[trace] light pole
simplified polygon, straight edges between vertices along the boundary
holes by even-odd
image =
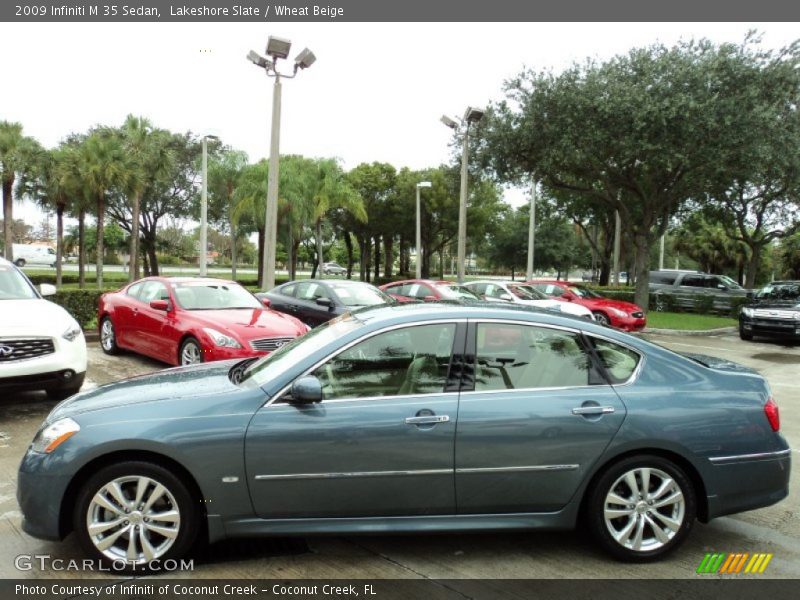
[[[433,185],[428,181],[424,181],[416,184],[416,248],[417,252],[416,263],[416,278],[421,280],[422,274],[422,253],[421,230],[421,211],[420,188],[429,188]]]
[[[200,232],[200,237],[199,244],[200,248],[199,259],[199,275],[203,277],[207,276],[207,182],[208,178],[207,163],[207,139],[220,139],[215,135],[208,134],[203,136],[202,141],[202,176],[201,199]]]
[[[265,236],[263,260],[264,270],[262,281],[262,289],[267,292],[275,285],[275,272],[277,229],[277,213],[279,178],[279,151],[281,96],[281,78],[293,79],[299,70],[310,67],[316,60],[315,56],[307,47],[298,54],[291,74],[277,72],[277,61],[288,57],[291,46],[291,41],[269,35],[266,49],[266,53],[272,60],[266,58],[251,50],[246,57],[254,64],[264,69],[268,77],[274,77],[272,114],[267,199],[265,215]]]
[[[456,121],[445,115],[441,117],[440,121],[455,131],[462,133],[461,179],[458,230],[458,283],[464,283],[465,277],[466,233],[468,182],[468,145],[470,124],[479,122],[485,113],[481,110],[471,107],[467,107],[463,118]]]
[[[533,279],[534,261],[535,223],[536,190],[537,185],[534,180],[531,191],[530,208],[529,233],[528,238],[528,250],[526,276],[526,281],[530,281]]]

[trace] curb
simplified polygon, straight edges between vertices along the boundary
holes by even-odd
[[[86,342],[95,342],[99,341],[100,337],[98,332],[94,330],[89,331],[85,330],[83,331]]]
[[[711,336],[723,334],[734,333],[738,331],[738,327],[732,326],[730,327],[726,327],[707,330],[676,330],[668,329],[646,328],[641,332],[645,334],[654,334],[668,336]]]

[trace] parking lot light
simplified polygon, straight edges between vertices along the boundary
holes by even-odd
[[[419,279],[422,277],[422,272],[421,268],[422,262],[421,222],[421,210],[420,189],[433,187],[430,181],[423,181],[416,184],[416,248],[417,252],[416,263],[416,278]]]

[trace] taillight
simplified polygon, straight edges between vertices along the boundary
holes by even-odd
[[[779,408],[776,402],[770,397],[764,406],[764,411],[772,429],[775,432],[779,431],[780,427],[780,421]]]

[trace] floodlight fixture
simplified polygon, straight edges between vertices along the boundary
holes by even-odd
[[[295,59],[295,64],[296,68],[305,69],[311,66],[316,60],[316,58],[313,52],[307,48],[304,48],[297,56]]]
[[[268,62],[266,58],[251,50],[247,55],[247,59],[257,66],[264,68],[268,67]]]
[[[465,112],[464,116],[464,120],[468,123],[477,123],[482,119],[484,115],[484,111],[473,107],[468,107]]]
[[[291,42],[286,39],[273,36],[269,36],[266,49],[266,54],[272,57],[274,60],[287,58],[290,52],[291,46]]]
[[[452,128],[453,129],[457,129],[458,125],[458,123],[446,115],[442,115],[440,119],[441,122],[448,127]]]
[[[418,188],[431,188],[433,184],[429,181],[423,181],[416,184],[417,189]]]

